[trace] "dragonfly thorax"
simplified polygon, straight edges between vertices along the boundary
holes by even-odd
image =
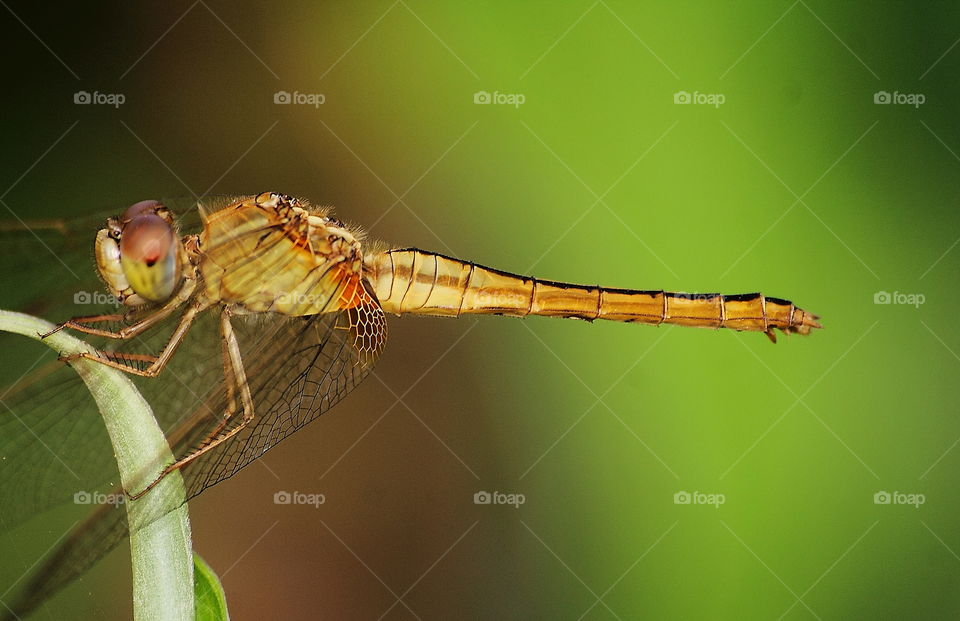
[[[202,296],[208,303],[222,303],[247,312],[274,312],[294,316],[301,316],[338,311],[353,303],[361,281],[363,257],[360,242],[352,232],[321,208],[315,208],[292,197],[277,193],[264,193],[240,200],[228,207],[205,216],[204,229],[199,238],[201,253],[197,267]]]

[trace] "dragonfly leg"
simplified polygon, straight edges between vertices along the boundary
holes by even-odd
[[[187,279],[176,295],[141,320],[119,330],[105,330],[89,324],[126,321],[126,314],[108,314],[74,317],[59,324],[49,332],[42,334],[40,338],[45,338],[65,328],[88,334],[109,338],[120,339],[128,339],[140,334],[160,321],[167,317],[190,297],[195,289],[197,283],[192,279]]]
[[[249,389],[246,384],[245,374],[237,345],[236,338],[229,320],[230,312],[226,307],[221,314],[221,331],[222,359],[224,372],[227,406],[221,417],[220,423],[214,428],[200,444],[201,448],[209,443],[221,434],[231,419],[237,411],[237,386],[242,386],[248,390],[246,396],[241,392],[241,400],[244,413],[251,412],[250,418],[252,419],[252,401],[249,397]],[[239,368],[234,367],[234,360],[236,360]],[[245,425],[247,421],[242,421],[240,425]],[[249,403],[250,407],[245,406]]]
[[[135,354],[120,352],[107,352],[98,350],[78,353],[61,358],[67,362],[78,359],[88,359],[125,372],[144,377],[156,377],[164,368],[189,330],[190,326],[202,307],[191,306],[184,313],[170,339],[159,355],[155,356],[147,354]],[[143,369],[140,364],[147,364]]]
[[[224,365],[224,379],[227,389],[228,404],[220,422],[194,450],[165,468],[154,481],[135,494],[126,493],[133,500],[140,498],[159,483],[167,475],[182,468],[234,436],[247,426],[254,419],[254,410],[252,397],[246,377],[237,341],[230,322],[230,314],[228,309],[224,309],[221,314],[221,334],[223,339]],[[237,392],[243,412],[241,420],[233,427],[226,429],[228,423],[237,412]]]
[[[118,332],[97,329],[89,326],[88,324],[92,324],[108,322],[121,322],[126,320],[126,314],[103,314],[99,315],[85,316],[74,317],[57,325],[51,330],[40,335],[40,338],[45,338],[65,328],[73,329],[80,332],[113,338],[119,338]]]

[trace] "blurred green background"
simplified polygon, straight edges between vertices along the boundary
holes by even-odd
[[[960,127],[957,123],[960,6],[895,2],[628,3],[609,0],[563,3],[234,3],[205,1],[57,6],[12,2],[0,11],[4,34],[0,211],[4,220],[84,214],[158,196],[276,190],[336,206],[338,215],[396,246],[416,246],[543,278],[647,289],[768,293],[821,315],[825,330],[771,345],[763,335],[537,319],[395,319],[378,373],[341,405],[244,471],[191,503],[196,548],[222,576],[233,618],[801,619],[956,618],[960,612],[960,448],[960,334],[956,277],[960,261]],[[37,618],[128,618],[129,558],[123,547],[48,605]],[[14,581],[72,522],[55,514],[3,538],[4,576]],[[274,505],[277,490],[325,494],[322,507]],[[526,497],[521,507],[474,504],[474,493],[494,490]],[[78,91],[125,96],[121,106],[74,104]],[[473,103],[478,92],[523,96],[521,105]],[[280,93],[324,95],[320,105],[274,103]],[[16,376],[25,359],[3,356],[3,374]],[[35,259],[62,270],[38,244]]]

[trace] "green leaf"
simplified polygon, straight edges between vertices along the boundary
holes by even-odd
[[[229,621],[229,616],[224,591],[218,578],[210,566],[194,551],[194,580],[196,615],[196,621]]]

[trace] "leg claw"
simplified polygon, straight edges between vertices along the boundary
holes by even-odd
[[[42,333],[38,333],[39,339],[45,339],[50,336],[62,330],[66,325],[66,323],[61,323],[49,331]]]

